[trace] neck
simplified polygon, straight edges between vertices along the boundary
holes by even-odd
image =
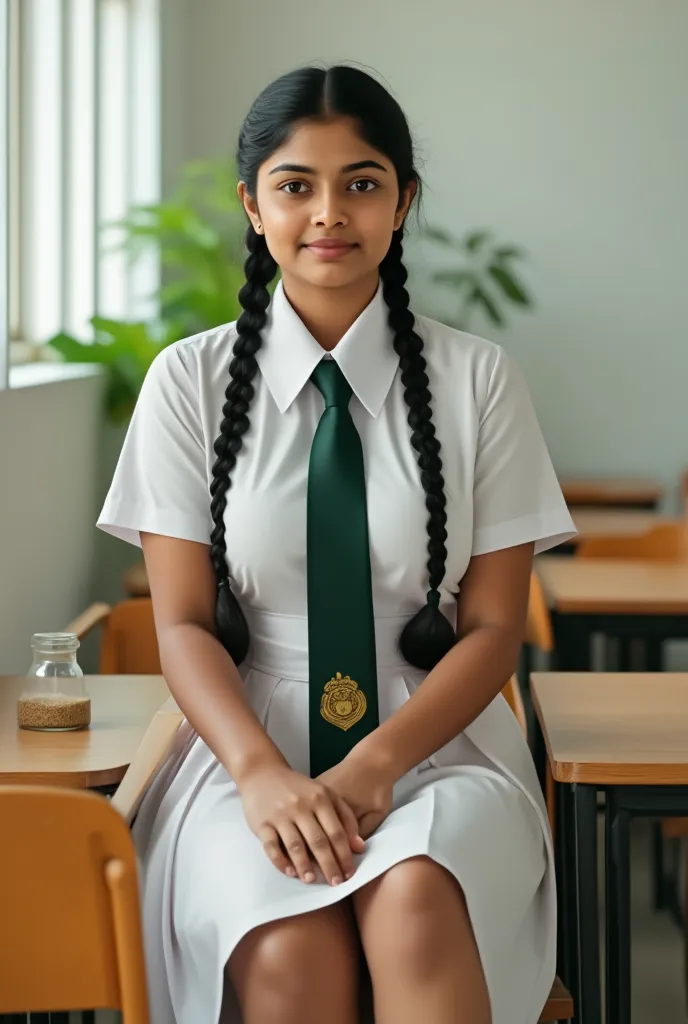
[[[324,350],[331,352],[374,297],[379,283],[379,275],[377,271],[344,287],[317,287],[286,274],[282,278],[285,295],[307,329]]]

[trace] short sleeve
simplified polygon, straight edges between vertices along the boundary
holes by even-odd
[[[208,544],[212,525],[205,445],[200,412],[198,390],[183,359],[179,344],[174,344],[157,355],[147,373],[131,420],[109,492],[97,523],[99,529],[140,547],[140,532],[149,532]]]
[[[497,346],[497,357],[491,373],[480,420],[474,479],[474,511],[473,556],[534,541],[536,555],[575,536],[576,530],[567,507],[539,426],[525,380],[519,368]]]

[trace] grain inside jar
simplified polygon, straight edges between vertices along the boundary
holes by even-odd
[[[74,697],[58,694],[37,694],[20,698],[17,704],[18,722],[20,728],[35,730],[67,731],[88,727],[91,720],[91,705],[89,697]]]

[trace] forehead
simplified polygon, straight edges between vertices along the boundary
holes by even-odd
[[[317,170],[339,170],[342,166],[369,158],[374,160],[386,167],[392,167],[391,160],[364,140],[359,133],[357,122],[353,118],[340,117],[336,118],[297,122],[285,143],[272,153],[261,169],[267,172],[284,162],[313,166]]]

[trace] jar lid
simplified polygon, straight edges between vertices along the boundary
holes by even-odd
[[[62,632],[56,633],[37,633],[33,635],[31,645],[34,650],[39,650],[48,653],[71,651],[75,651],[80,647],[80,643],[75,633]]]

